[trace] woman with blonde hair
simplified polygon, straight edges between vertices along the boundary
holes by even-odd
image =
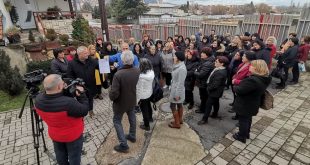
[[[239,85],[234,87],[234,90],[237,96],[233,107],[234,111],[238,114],[239,118],[239,132],[233,135],[233,138],[246,144],[246,139],[250,139],[250,130],[252,122],[252,116],[254,116],[258,113],[261,102],[262,97],[266,89],[271,82],[271,78],[269,75],[269,70],[267,65],[264,60],[252,60],[250,68],[251,76],[248,77],[242,80]]]
[[[268,68],[271,69],[272,63],[272,59],[275,57],[277,49],[276,50],[277,41],[275,37],[273,36],[269,36],[266,41],[266,46],[271,49],[270,54],[270,63],[268,64]]]
[[[96,87],[96,94],[94,98],[97,99],[97,98],[101,100],[103,99],[102,95],[100,94],[102,94],[102,90],[101,90],[103,82],[105,81],[104,75],[100,73],[98,69],[95,70]],[[98,52],[96,52],[96,46],[92,45],[89,45],[88,48],[90,55],[93,59],[95,59],[99,60],[100,58],[100,56]]]

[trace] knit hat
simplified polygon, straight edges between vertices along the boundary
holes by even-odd
[[[175,55],[179,61],[184,61],[185,59],[185,57],[184,52],[180,51],[176,51],[178,52],[175,52]]]
[[[249,61],[256,60],[256,54],[252,51],[246,51],[244,54],[244,55]]]

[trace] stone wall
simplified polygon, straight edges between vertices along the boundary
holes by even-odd
[[[55,33],[64,34],[72,34],[73,29],[72,24],[73,19],[65,19],[61,20],[42,20],[43,26],[46,29],[53,29],[57,32]]]

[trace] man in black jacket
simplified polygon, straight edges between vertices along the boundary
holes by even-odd
[[[206,82],[209,77],[210,74],[214,68],[215,57],[213,56],[212,55],[212,51],[210,48],[206,47],[207,48],[203,48],[201,54],[201,60],[200,64],[197,69],[194,73],[194,76],[195,74],[199,89],[199,93],[201,102],[199,110],[194,111],[197,113],[203,113],[205,112],[207,97],[208,99],[207,86]]]
[[[277,84],[276,88],[279,89],[284,89],[285,87],[286,82],[288,78],[288,72],[289,68],[296,66],[298,67],[298,46],[298,39],[294,37],[288,40],[288,44],[291,46],[281,55],[280,54],[280,58],[278,61],[278,65],[283,68],[285,74],[284,76],[280,78],[281,82]],[[293,71],[293,80],[297,76],[295,71],[294,73]]]
[[[44,93],[40,93],[36,98],[35,103],[35,109],[38,114],[48,126],[48,133],[53,142],[56,157],[58,164],[73,164],[77,165],[80,164],[83,141],[82,132],[83,134],[84,126],[83,117],[87,115],[88,111],[88,99],[84,93],[76,93],[77,97],[76,98],[68,97],[63,95],[64,81],[62,80],[60,75],[55,74],[51,74],[45,78],[43,84],[45,91]],[[83,87],[76,86],[78,90],[82,92],[84,91]]]
[[[73,60],[69,62],[67,73],[67,77],[70,78],[76,79],[77,78],[82,78],[85,83],[87,90],[86,94],[87,94],[89,101],[89,113],[91,118],[94,114],[93,109],[93,98],[96,94],[96,86],[95,73],[95,69],[98,68],[98,61],[89,57],[89,52],[86,46],[79,46],[77,50],[77,54],[78,56]]]

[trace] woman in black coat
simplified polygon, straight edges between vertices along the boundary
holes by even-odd
[[[193,92],[196,78],[195,77],[194,73],[197,68],[199,64],[199,59],[195,56],[194,52],[191,51],[187,49],[186,52],[186,59],[185,63],[187,71],[187,75],[185,81],[185,100],[183,104],[185,105],[185,104],[189,103],[188,109],[192,109],[194,104]]]
[[[253,48],[252,48],[256,55],[256,59],[260,59],[264,60],[268,65],[270,62],[270,56],[271,48],[266,47],[264,43],[263,42],[263,41],[256,39],[258,40],[253,41]]]
[[[246,144],[246,139],[249,139],[252,120],[252,116],[255,116],[258,112],[262,101],[262,97],[266,89],[271,82],[271,78],[269,74],[268,66],[264,60],[255,60],[251,62],[250,71],[252,75],[248,77],[241,81],[239,85],[234,87],[234,91],[235,91],[237,96],[235,102],[233,106],[234,111],[239,115],[239,132],[233,135],[233,138]]]
[[[219,105],[219,99],[222,97],[226,82],[227,75],[227,71],[225,67],[228,63],[229,62],[226,56],[218,56],[215,62],[215,68],[211,73],[206,83],[207,83],[207,87],[208,97],[206,105],[206,109],[203,117],[198,123],[198,125],[200,125],[208,123],[208,118],[213,107],[214,110],[211,116],[211,118],[216,118],[218,117]]]

